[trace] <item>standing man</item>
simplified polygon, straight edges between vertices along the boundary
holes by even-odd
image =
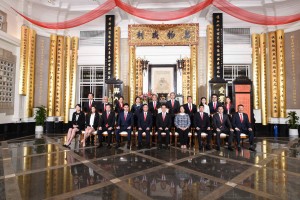
[[[83,109],[84,113],[87,114],[88,114],[92,112],[92,107],[95,107],[97,111],[97,102],[94,101],[94,95],[91,91],[88,95],[88,102],[84,102]],[[86,140],[86,146],[93,145],[94,145],[94,137],[96,137],[92,134],[90,138],[89,136]]]
[[[160,102],[157,101],[157,96],[156,94],[152,94],[152,102],[148,104],[149,110],[151,113],[153,117],[153,127],[156,127],[156,117],[158,112],[158,108],[162,107],[161,106]]]
[[[107,148],[111,148],[111,144],[110,146],[112,136],[112,132],[114,128],[115,122],[115,114],[111,109],[111,105],[109,104],[107,104],[105,110],[102,114],[100,121],[100,125],[97,132],[99,141],[99,146],[96,148],[101,148],[102,146],[102,133],[105,131],[107,131],[108,135],[107,146]]]
[[[241,103],[239,106],[238,104],[238,112],[236,112],[233,116],[232,120],[232,124],[236,134],[237,139],[238,151],[241,151],[240,142],[240,134],[243,133],[248,135],[249,137],[250,146],[249,150],[252,151],[256,151],[254,147],[254,135],[251,124],[249,120],[248,116],[245,112],[244,114],[244,107]]]
[[[187,103],[183,105],[185,110],[185,113],[189,115],[191,121],[191,125],[189,129],[189,132],[192,132],[191,129],[192,128],[194,127],[194,116],[196,112],[197,114],[197,107],[194,103],[193,105],[192,99],[193,101],[192,96],[188,96],[187,99],[188,102]],[[192,138],[192,145],[194,144],[193,137]],[[188,143],[189,145],[189,140]]]
[[[159,143],[158,149],[161,149],[162,147],[162,138],[161,133],[164,132],[166,133],[166,139],[165,143],[166,149],[169,149],[170,137],[170,131],[171,125],[172,123],[170,114],[166,112],[167,110],[165,103],[164,105],[163,103],[161,107],[162,111],[162,112],[157,115],[156,122],[157,129],[158,135],[158,145]]]
[[[210,109],[210,115],[213,116],[213,114],[217,113],[218,111],[218,107],[221,105],[223,105],[216,100],[218,100],[218,96],[216,94],[212,94],[211,98],[212,100],[208,105]]]
[[[104,113],[106,110],[106,105],[110,103],[108,103],[108,98],[109,97],[105,96],[104,95],[102,103],[100,103],[98,107],[99,107],[98,110],[100,113]]]
[[[203,132],[207,134],[206,141],[206,150],[211,150],[210,144],[212,135],[210,125],[210,118],[208,114],[209,113],[204,112],[204,105],[202,104],[200,104],[199,108],[199,112],[197,112],[194,116],[194,120],[195,132],[197,132],[197,136],[199,145],[199,150],[200,152],[203,148],[202,140],[201,137],[201,133],[203,133]]]
[[[133,115],[130,111],[129,113],[129,106],[126,102],[123,107],[124,109],[124,111],[119,113],[117,123],[116,137],[117,143],[116,148],[119,148],[120,146],[120,135],[119,135],[122,131],[126,131],[127,133],[127,141],[128,139],[127,145],[127,149],[130,149],[131,138],[131,134],[134,123]]]
[[[170,116],[171,114],[172,122],[172,127],[174,127],[174,124],[175,114],[179,113],[180,105],[179,101],[175,100],[176,95],[175,92],[171,92],[170,94],[170,98],[172,98],[168,101],[167,101],[166,105],[169,110]]]
[[[223,113],[224,111],[224,109],[222,105],[219,105],[218,109],[218,113],[214,114],[213,119],[213,126],[216,132],[217,144],[217,150],[220,151],[220,134],[222,133],[229,134],[228,145],[228,150],[233,151],[231,144],[232,144],[233,137],[233,133],[234,131],[230,122],[228,115]]]
[[[148,105],[146,104],[143,105],[143,110],[140,114],[138,118],[138,148],[141,149],[142,147],[142,133],[145,132],[146,134],[146,148],[150,148],[150,133],[152,130],[152,122],[153,118],[151,113],[148,110]]]

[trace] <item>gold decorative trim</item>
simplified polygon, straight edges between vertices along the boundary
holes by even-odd
[[[49,66],[48,73],[49,71],[48,78],[48,99],[47,97],[48,102],[48,106],[47,112],[48,110],[48,116],[54,116],[55,112],[55,90],[56,64],[56,52],[57,36],[55,35],[51,35],[50,37],[50,41],[49,60]]]
[[[136,84],[136,65],[136,50],[134,46],[130,46],[129,49],[129,78],[130,76],[129,85],[129,101],[130,105],[133,105],[135,102],[135,98],[136,92],[135,94]]]
[[[79,38],[77,37],[72,37],[72,49],[71,66],[71,72],[70,85],[71,83],[70,97],[71,99],[70,108],[74,108],[76,103],[76,82],[77,70],[78,54],[78,50]]]
[[[207,87],[207,102],[209,102],[210,101],[209,82],[213,77],[214,73],[214,46],[213,25],[207,25],[207,33],[206,31],[207,39]]]
[[[70,52],[71,44],[71,39],[70,37],[66,37],[65,40],[65,51],[64,60],[65,64],[64,81],[64,119],[64,123],[68,123],[69,122],[69,118],[70,100],[70,91],[71,85],[70,81],[71,71],[71,56]]]
[[[136,91],[135,94],[137,96],[139,96],[143,94],[143,72],[142,67],[141,58],[137,58],[136,61],[136,76],[135,80],[136,78],[135,91]]]
[[[20,55],[20,66],[19,85],[19,94],[22,95],[26,95],[26,76],[28,61],[27,63],[28,55],[28,45],[29,29],[28,27],[23,25],[21,28],[21,36]]]
[[[267,125],[268,112],[267,112],[268,110],[267,105],[268,107],[267,100],[267,81],[266,83],[267,77],[267,69],[266,50],[266,34],[264,33],[262,34],[260,34],[260,52],[261,70],[260,74],[261,76],[261,102],[262,120],[262,125]]]
[[[253,82],[254,90],[253,94],[254,98],[253,106],[254,104],[254,109],[259,109],[260,107],[260,56],[259,47],[260,43],[259,41],[260,35],[258,34],[252,34],[252,59],[253,77]]]
[[[182,87],[183,101],[185,103],[187,103],[187,96],[191,96],[192,94],[192,84],[191,80],[192,70],[191,61],[188,57],[184,58],[184,67],[182,71]]]
[[[196,45],[192,45],[191,48],[191,96],[193,97],[193,101],[197,106],[198,104],[198,46]]]
[[[64,41],[65,37],[63,36],[57,36],[57,51],[56,68],[56,72],[55,91],[55,116],[60,117],[58,116],[63,116],[63,105],[62,107],[63,101],[63,86],[64,68]]]
[[[120,27],[115,27],[114,30],[114,76],[116,79],[120,79],[120,65],[121,61],[120,48]]]

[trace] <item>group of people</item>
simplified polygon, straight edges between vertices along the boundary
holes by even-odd
[[[143,138],[143,133],[146,137],[146,148],[150,148],[151,136],[151,132],[157,132],[158,140],[158,149],[163,149],[162,136],[165,135],[165,148],[169,149],[170,135],[174,127],[179,136],[180,144],[183,149],[187,148],[189,139],[188,133],[197,133],[199,146],[199,150],[203,149],[204,145],[201,138],[201,133],[206,133],[206,140],[205,149],[211,150],[211,140],[214,132],[216,139],[216,149],[220,151],[220,136],[222,132],[228,135],[228,150],[233,151],[232,145],[235,134],[238,151],[241,151],[240,140],[241,133],[247,134],[249,137],[250,146],[249,150],[255,151],[254,144],[254,135],[248,115],[244,111],[244,105],[238,105],[237,113],[231,101],[230,97],[226,97],[226,101],[224,105],[219,102],[216,93],[211,96],[212,101],[207,104],[205,96],[201,98],[201,104],[198,106],[193,104],[191,95],[187,97],[187,103],[182,105],[175,98],[177,94],[170,92],[170,99],[165,103],[160,103],[156,94],[152,94],[152,101],[147,104],[142,104],[140,96],[135,98],[135,102],[130,108],[129,104],[124,103],[124,98],[120,97],[114,108],[108,102],[108,97],[103,97],[103,102],[99,103],[95,103],[93,93],[89,93],[88,97],[89,101],[84,103],[82,110],[80,104],[76,104],[76,110],[73,114],[72,119],[71,126],[68,132],[67,139],[64,146],[68,148],[72,140],[78,132],[85,130],[83,139],[81,141],[83,147],[91,144],[94,145],[94,132],[97,132],[99,143],[98,148],[102,148],[103,132],[107,132],[107,147],[111,149],[112,135],[114,130],[116,137],[116,148],[120,148],[120,132],[127,132],[127,148],[130,149],[132,132],[134,129],[138,134],[138,149],[143,148],[142,142]]]

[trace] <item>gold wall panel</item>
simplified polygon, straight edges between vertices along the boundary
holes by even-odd
[[[120,48],[121,50],[120,43],[120,27],[115,27],[114,32],[114,71],[113,69],[114,73],[114,77],[117,79],[120,79],[120,69],[121,61]]]
[[[276,33],[277,41],[276,39],[277,45],[277,59],[278,79],[278,83],[279,103],[279,117],[281,118],[285,118],[286,116],[286,82],[285,77],[286,79],[285,62],[285,37],[284,30],[277,30]]]
[[[128,30],[129,38],[129,45],[144,46],[159,46],[163,45],[167,46],[182,45],[197,45],[199,36],[199,23],[191,23],[189,24],[150,24],[128,25],[129,32]]]
[[[207,79],[206,83],[207,91],[207,102],[211,101],[210,100],[210,98],[209,93],[210,95],[209,88],[209,81],[213,78],[214,70],[214,58],[213,56],[214,52],[214,48],[213,29],[213,25],[207,25],[207,33],[206,31],[207,39]]]
[[[64,70],[64,43],[65,37],[63,36],[57,36],[57,49],[56,68],[56,72],[55,91],[55,116],[60,117],[58,116],[63,116],[63,92],[64,84],[63,86]]]
[[[21,36],[20,55],[20,66],[19,85],[19,94],[22,95],[26,95],[26,75],[28,62],[27,61],[28,55],[27,57],[28,51],[28,43],[29,29],[28,27],[23,25],[21,28]]]
[[[48,81],[48,103],[47,107],[48,112],[48,116],[54,116],[55,112],[55,90],[56,64],[56,53],[57,47],[56,49],[57,43],[57,36],[55,35],[51,35],[50,38],[50,45],[49,56]]]
[[[261,70],[261,102],[262,120],[262,125],[267,125],[268,110],[267,107],[268,107],[267,100],[267,81],[266,83],[267,77],[267,69],[266,50],[266,34],[264,33],[262,34],[260,34],[260,52]]]
[[[135,94],[137,96],[139,96],[143,94],[143,73],[141,61],[141,58],[137,58],[136,61],[136,82],[135,87],[136,85]]]
[[[129,101],[130,105],[133,105],[135,102],[135,98],[136,92],[135,94],[136,84],[136,52],[135,52],[136,50],[134,46],[130,46],[129,49],[129,78],[130,76],[129,85]]]
[[[71,63],[70,65],[71,59],[70,49],[71,47],[71,39],[70,37],[66,37],[65,40],[65,48],[64,61],[65,65],[64,80],[64,123],[68,123],[69,122],[69,118],[70,100],[70,90],[71,86],[70,82],[71,70]]]
[[[70,97],[71,99],[70,108],[74,108],[76,104],[76,82],[77,68],[78,56],[78,52],[79,38],[77,37],[72,37],[72,48],[71,65],[71,71],[70,84],[71,82]]]
[[[192,45],[191,48],[191,95],[193,99],[193,104],[194,102],[197,106],[199,102],[198,101],[198,46],[196,45]]]
[[[254,109],[260,109],[260,72],[261,74],[260,67],[260,54],[259,49],[260,41],[259,43],[260,35],[258,34],[252,34],[252,59],[253,77],[253,85],[254,89],[253,94],[254,101],[253,103]]]
[[[277,64],[277,50],[276,45],[277,47],[276,40],[276,34],[275,32],[271,32],[269,33],[268,34],[269,56],[270,79],[270,91],[271,103],[270,101],[271,109],[271,117],[278,118],[279,116],[279,111],[278,113],[279,105],[278,84],[278,76],[277,71],[278,73]]]
[[[192,91],[191,72],[191,60],[188,58],[184,58],[184,67],[181,73],[182,73],[182,94],[184,99],[183,100],[184,103],[187,103],[187,96],[191,96],[192,94],[191,90]]]

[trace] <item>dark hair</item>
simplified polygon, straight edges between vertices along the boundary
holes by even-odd
[[[212,97],[214,96],[218,97],[217,94],[215,94],[215,93],[210,96]]]
[[[218,105],[217,108],[222,107],[224,109],[223,105]]]
[[[167,107],[165,103],[164,103],[160,106],[162,107],[163,106]]]
[[[181,105],[179,109],[180,112],[181,106],[184,110],[185,112],[185,109],[183,105]]]
[[[75,108],[77,106],[81,108],[81,105],[80,104],[76,104]]]
[[[120,96],[119,99],[121,99],[121,97],[124,101],[124,97],[122,96]]]
[[[200,107],[198,108],[203,107],[205,106],[201,103],[199,106]]]
[[[154,96],[158,97],[157,94],[152,94],[152,96]]]
[[[242,106],[243,107],[245,106],[243,104],[239,104],[238,107]]]
[[[187,99],[192,98],[192,96],[187,96]]]
[[[124,103],[123,107],[126,106],[130,107],[129,106],[129,104],[128,103]]]
[[[204,98],[206,101],[206,97],[201,97],[201,102]]]
[[[136,98],[135,96],[135,102],[139,97],[140,101],[141,99],[138,95]]]
[[[91,94],[94,98],[94,93],[90,92],[87,94],[90,95]]]
[[[173,94],[176,96],[176,93],[175,92],[171,92],[170,95]]]
[[[111,106],[108,102],[105,106],[105,107],[110,106],[111,108]]]
[[[143,104],[143,108],[145,106],[148,106],[148,104]]]

